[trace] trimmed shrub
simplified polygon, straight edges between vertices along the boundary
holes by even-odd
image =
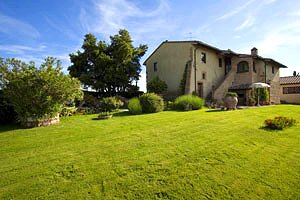
[[[276,130],[281,130],[286,127],[290,127],[296,124],[296,120],[295,119],[279,116],[272,119],[268,119],[264,121],[264,123],[266,126],[266,128],[273,129],[273,130],[278,129]]]
[[[119,99],[115,97],[107,97],[100,100],[100,110],[106,112],[111,112],[115,110],[120,108],[124,103]]]
[[[162,98],[156,94],[154,93],[146,93],[139,97],[139,98],[143,113],[154,113],[158,112],[163,111],[164,107],[164,103]]]
[[[204,100],[199,97],[192,95],[185,95],[177,97],[174,103],[174,109],[179,110],[185,111],[192,110],[196,110],[201,109],[204,104]]]
[[[135,115],[140,114],[142,114],[142,109],[139,98],[135,97],[136,98],[132,98],[129,102],[128,105],[128,109],[130,113]]]

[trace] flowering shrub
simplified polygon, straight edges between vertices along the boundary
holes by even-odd
[[[264,125],[265,124],[267,128],[281,130],[286,127],[290,127],[294,125],[296,122],[296,120],[295,119],[279,116],[278,116],[273,119],[267,119],[264,121]]]

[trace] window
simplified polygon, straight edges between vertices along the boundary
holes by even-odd
[[[158,68],[157,67],[157,63],[156,61],[153,65],[153,69],[155,73],[156,72]]]
[[[206,72],[203,72],[202,75],[202,79],[205,80],[206,80]]]
[[[206,53],[202,52],[201,55],[201,59],[203,63],[206,63]]]
[[[222,58],[219,58],[219,66],[221,69],[222,65]]]
[[[300,94],[300,86],[295,86],[297,87],[283,87],[283,94]]]
[[[275,72],[275,69],[273,65],[272,67],[272,74],[276,73]]]
[[[254,60],[253,63],[253,70],[256,74],[256,68]]]
[[[237,68],[237,72],[240,73],[245,72],[249,72],[249,67],[248,62],[244,61],[242,61],[238,63]]]

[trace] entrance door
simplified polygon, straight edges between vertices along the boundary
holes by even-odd
[[[229,70],[230,71],[232,67],[231,66],[231,58],[229,57],[225,57],[225,76],[228,72],[229,74]]]
[[[203,98],[203,83],[198,82],[198,96],[202,98]]]

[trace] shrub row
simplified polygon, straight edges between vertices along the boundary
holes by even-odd
[[[138,98],[134,98],[129,101],[128,108],[130,113],[133,114],[150,113],[154,113],[158,112],[163,111],[164,107],[164,103],[162,98],[156,94],[154,93],[145,93]]]

